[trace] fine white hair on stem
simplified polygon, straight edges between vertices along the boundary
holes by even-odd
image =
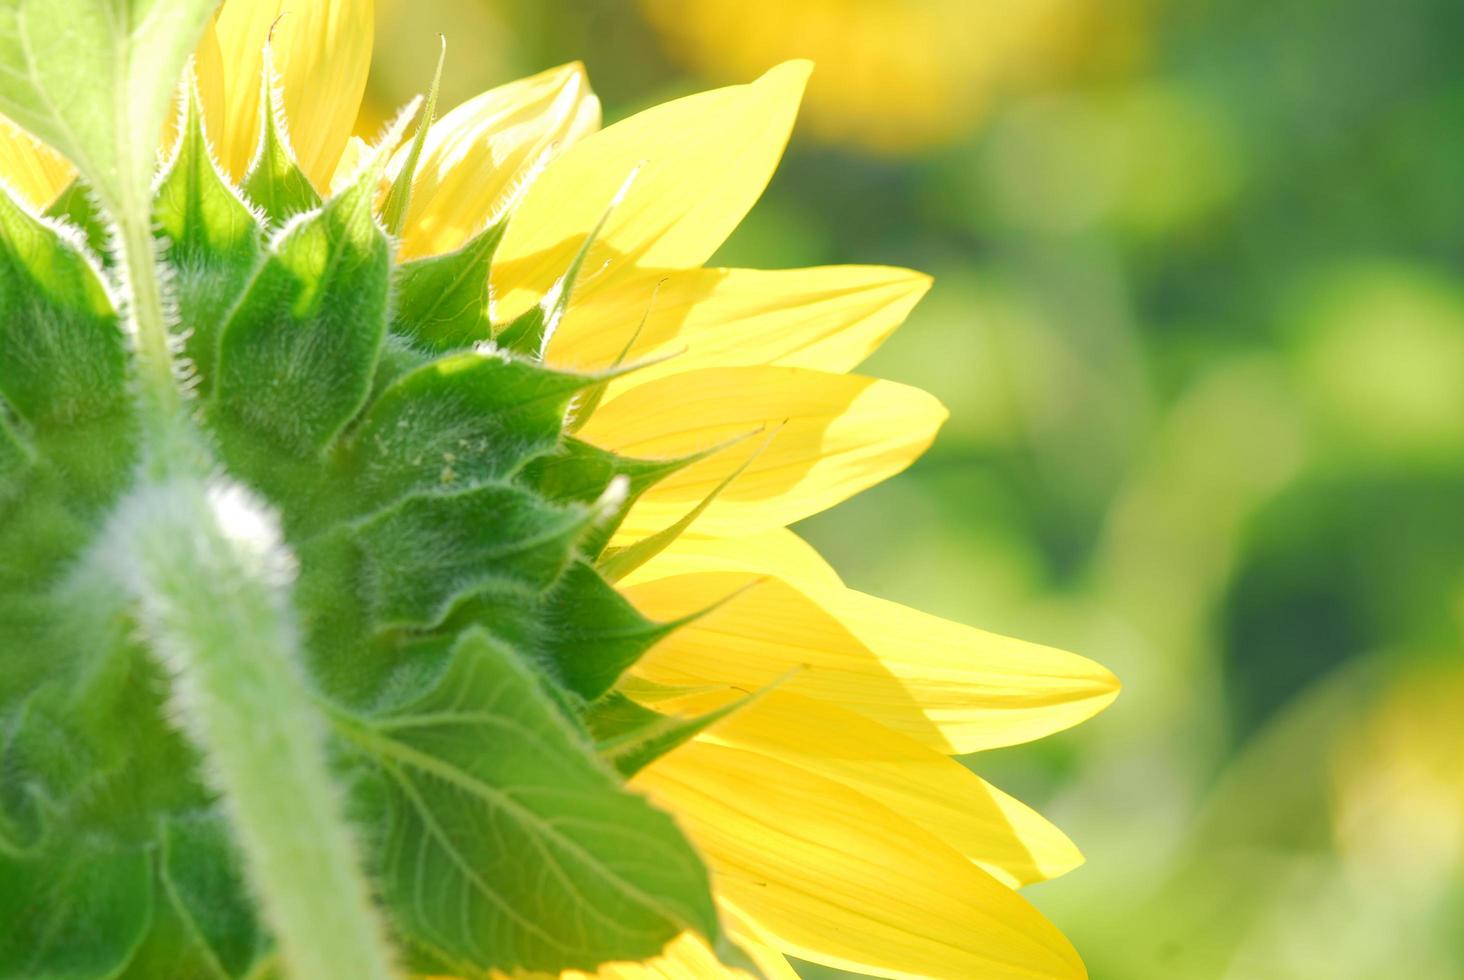
[[[396,966],[360,863],[358,843],[345,818],[345,801],[331,777],[326,746],[326,724],[306,680],[300,636],[288,590],[294,569],[273,511],[235,482],[184,475],[154,482],[144,479],[123,498],[92,555],[103,576],[132,601],[145,646],[170,677],[171,705],[178,721],[201,752],[206,777],[233,825],[260,908],[278,938],[287,972],[294,976],[348,976],[365,980],[392,980]]]

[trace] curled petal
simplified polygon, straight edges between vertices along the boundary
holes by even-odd
[[[580,63],[573,63],[495,88],[461,104],[431,126],[419,161],[402,239],[402,254],[407,259],[456,249],[484,227],[527,176],[554,153],[565,149],[599,128],[600,106]],[[394,179],[405,162],[408,149],[399,150],[387,172]]]

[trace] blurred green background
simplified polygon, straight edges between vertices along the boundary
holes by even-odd
[[[716,261],[764,268],[875,261],[931,271],[936,289],[865,371],[933,390],[954,413],[933,451],[906,475],[801,526],[854,586],[972,624],[1078,651],[1111,666],[1126,683],[1123,698],[1102,717],[1062,737],[968,759],[970,766],[1053,817],[1089,855],[1087,867],[1027,892],[1076,942],[1096,979],[1454,980],[1464,973],[1464,278],[1464,5],[1451,0],[647,0],[382,0],[371,100],[382,114],[426,85],[441,31],[450,38],[444,104],[553,64],[583,58],[610,118],[708,85],[749,79],[784,57],[812,56],[819,67],[787,160],[761,204]]]

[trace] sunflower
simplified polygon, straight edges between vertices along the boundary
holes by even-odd
[[[302,618],[314,647],[350,646],[360,619],[384,627],[359,643],[431,664],[437,684],[477,622],[492,622],[537,649],[569,652],[560,674],[572,676],[580,649],[634,647],[606,678],[571,679],[546,709],[582,716],[604,759],[679,825],[708,867],[721,930],[768,977],[796,977],[785,954],[853,971],[904,977],[1071,977],[1085,974],[1075,950],[1016,890],[1079,865],[1079,851],[1051,824],[950,757],[1035,739],[1085,720],[1116,698],[1118,683],[1105,669],[1073,655],[947,622],[852,590],[788,526],[901,471],[929,446],[946,412],[921,390],[849,373],[895,329],[930,286],[925,275],[895,268],[723,269],[704,265],[754,204],[780,161],[811,66],[783,63],[751,83],[685,97],[601,129],[599,104],[577,63],[491,90],[441,115],[413,108],[376,147],[352,138],[373,47],[371,0],[229,0],[199,45],[181,117],[168,128],[161,202],[205,133],[219,180],[278,235],[270,246],[299,277],[337,274],[309,238],[337,219],[352,243],[389,229],[400,269],[392,330],[423,303],[434,311],[372,353],[360,399],[325,420],[310,378],[270,375],[268,398],[248,372],[296,362],[240,359],[275,342],[246,317],[253,292],[235,303],[224,333],[179,339],[195,363],[195,385],[226,462],[283,512],[286,538],[300,547]],[[512,504],[574,522],[568,556],[545,574],[544,595],[445,592],[444,575],[504,577],[493,555],[456,553],[458,536],[502,519],[510,491],[486,475],[487,457],[514,452],[521,481],[563,490],[567,446],[583,460],[628,471],[597,484],[588,504]],[[85,223],[87,203],[65,192],[75,172],[46,146],[12,128],[0,148],[4,180],[28,205]],[[423,694],[423,678],[398,668],[361,680],[356,663],[316,678],[391,724],[342,723],[363,753],[416,724],[390,714]],[[744,973],[689,928],[652,960],[603,965],[597,976],[700,978]],[[497,392],[469,388],[478,371],[514,371],[513,384],[561,386],[518,407],[535,425],[545,403],[555,412],[547,445],[523,419],[496,417],[488,437],[457,412],[471,398],[498,412]],[[413,921],[423,962],[454,973],[481,937]],[[403,431],[452,423],[452,437],[381,463]],[[177,260],[183,315],[217,302]],[[355,513],[348,529],[368,555],[362,571],[332,535],[338,511]],[[356,355],[336,349],[291,354],[328,373]],[[452,396],[413,416],[400,404],[453,385]],[[341,442],[337,469],[317,479],[318,446]],[[292,294],[272,317],[297,316],[319,297]],[[416,487],[404,503],[386,494],[388,476]],[[394,749],[393,777],[426,750]],[[369,287],[335,297],[351,315]],[[391,889],[395,849],[374,871]],[[486,296],[482,310],[439,307]],[[355,217],[358,198],[377,212],[377,221]],[[428,783],[399,781],[413,801]],[[396,146],[414,117],[418,138]],[[622,906],[604,916],[630,929]],[[484,638],[479,665],[497,655]]]

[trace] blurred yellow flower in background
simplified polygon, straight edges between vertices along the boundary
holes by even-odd
[[[821,66],[805,101],[807,122],[819,137],[882,152],[913,152],[963,136],[980,120],[1002,89],[1059,71],[1074,58],[1100,6],[1091,0],[812,0],[794,3],[770,0],[731,3],[724,0],[640,0],[640,6],[674,57],[712,79],[743,77],[785,57],[809,57]]]
[[[1362,885],[1391,892],[1395,900],[1422,910],[1432,907],[1443,896],[1464,867],[1464,668],[1442,665],[1415,669],[1396,679],[1367,717],[1337,746],[1333,762],[1336,786],[1334,821],[1339,856]]]

